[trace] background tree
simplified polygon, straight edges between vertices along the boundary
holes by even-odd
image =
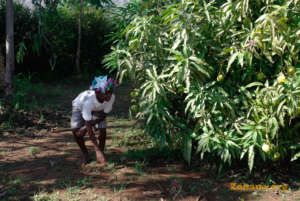
[[[6,3],[6,65],[5,84],[5,98],[8,99],[13,96],[13,80],[15,64],[14,61],[15,61],[14,50],[14,18],[13,1],[11,0],[7,0]]]
[[[0,88],[4,87],[5,81],[5,69],[4,58],[4,54],[3,56],[1,45],[0,48]]]
[[[83,4],[83,0],[80,0],[80,13],[78,19],[78,36],[77,43],[76,60],[76,70],[79,75],[81,73],[80,64],[80,55],[81,39],[81,28],[82,16]]]

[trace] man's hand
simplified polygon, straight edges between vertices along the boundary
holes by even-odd
[[[87,128],[88,129],[95,125],[95,120],[88,120],[90,121],[86,121],[85,124]]]
[[[94,125],[101,122],[101,121],[105,120],[105,116],[104,118],[98,118],[94,120],[93,121],[93,125]]]
[[[96,123],[98,123],[104,120],[105,119],[107,114],[102,111],[101,112],[97,112],[94,116],[98,117],[97,118],[96,121],[100,121]]]
[[[97,118],[99,119],[97,119],[88,121],[86,121],[86,127],[93,127],[94,126],[98,123],[99,123],[105,119],[100,118],[102,119]]]
[[[96,113],[94,116],[98,117],[94,120],[89,121],[91,124],[93,126],[98,123],[99,123],[104,120],[105,120],[106,116],[106,112],[105,114],[102,110],[101,112]]]

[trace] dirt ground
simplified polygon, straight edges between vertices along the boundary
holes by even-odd
[[[129,119],[128,110],[130,105],[129,84],[125,84],[116,91],[116,103],[112,112],[107,119],[108,125],[108,138],[105,152],[108,162],[107,166],[102,166],[95,161],[95,156],[90,141],[86,137],[89,150],[93,157],[93,161],[84,167],[80,166],[80,151],[70,132],[52,133],[53,128],[68,128],[71,111],[71,100],[82,90],[87,88],[83,85],[77,86],[63,86],[49,87],[47,97],[43,97],[38,101],[41,106],[41,112],[23,113],[34,117],[30,120],[20,120],[20,126],[13,129],[0,130],[0,200],[25,200],[46,201],[55,200],[70,201],[74,200],[117,201],[144,201],[148,200],[165,201],[170,200],[193,201],[259,201],[277,201],[281,200],[290,201],[300,200],[300,193],[299,180],[292,188],[288,187],[287,192],[230,191],[230,183],[234,177],[217,178],[208,166],[204,165],[193,168],[187,168],[185,164],[176,160],[176,156],[171,156],[165,152],[160,152],[151,148],[151,140],[143,134],[143,131],[137,122]]]

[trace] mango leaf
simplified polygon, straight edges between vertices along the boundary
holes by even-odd
[[[294,161],[298,159],[299,157],[300,159],[300,152],[296,153],[292,158],[291,161]]]
[[[166,142],[166,135],[164,132],[162,135],[161,133],[160,142],[160,149],[161,151],[164,147]]]
[[[269,119],[269,124],[271,137],[273,140],[278,132],[279,126],[277,121],[275,117],[271,117],[273,118]]]
[[[244,65],[244,57],[243,59],[244,55],[242,53],[238,53],[238,59],[239,63],[241,66],[242,68]]]
[[[232,54],[228,62],[228,65],[226,70],[228,73],[232,64],[235,60],[239,53],[240,52],[234,52],[236,53]]]
[[[179,34],[171,49],[174,50],[178,47],[181,42],[180,36]]]
[[[192,131],[189,131],[188,133],[184,135],[184,137],[183,144],[184,142],[183,151],[183,156],[186,161],[187,161],[189,166],[190,166],[191,159],[192,143],[192,139],[191,137]]]
[[[263,84],[259,82],[253,82],[245,86],[245,88],[250,88],[256,86],[263,86]]]
[[[226,53],[224,54],[229,53],[235,49],[231,48],[228,48],[224,50],[223,49],[223,53]]]
[[[254,145],[252,145],[249,147],[248,154],[248,165],[250,172],[252,171],[254,163],[255,152],[254,151]]]
[[[279,105],[277,109],[277,115],[280,115],[283,111],[282,110],[284,103],[285,105],[286,100],[283,100]]]

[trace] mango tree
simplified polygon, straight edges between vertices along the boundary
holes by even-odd
[[[146,133],[151,135],[158,146],[168,146],[172,149],[180,148],[186,161],[190,164],[192,153],[198,153],[201,159],[206,159],[218,164],[219,170],[235,161],[247,160],[250,172],[253,168],[255,160],[270,161],[296,160],[299,156],[300,140],[299,131],[300,81],[299,63],[300,39],[300,2],[296,0],[265,0],[207,1],[183,0],[157,1],[136,1],[127,6],[128,10],[135,7],[135,12],[114,35],[115,43],[110,54],[106,56],[104,63],[110,70],[116,70],[121,83],[125,75],[136,82],[138,87],[132,93],[134,105],[132,109],[138,119],[145,121]],[[269,145],[268,152],[265,145]],[[196,145],[193,149],[193,141]]]

